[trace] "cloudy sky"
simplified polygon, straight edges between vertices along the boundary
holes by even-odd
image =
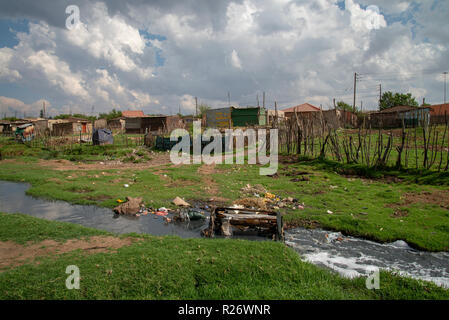
[[[0,1],[0,115],[37,116],[44,101],[50,114],[83,112],[97,114],[114,108],[122,110],[139,109],[148,114],[154,113],[175,114],[180,110],[185,115],[195,110],[195,97],[214,108],[228,106],[228,91],[233,105],[257,105],[257,95],[262,105],[262,93],[266,91],[266,106],[272,109],[276,100],[280,108],[308,102],[329,109],[334,98],[352,104],[354,72],[360,75],[357,84],[357,106],[363,105],[363,109],[376,109],[380,83],[384,91],[410,92],[421,101],[424,96],[429,103],[443,103],[444,71],[449,71],[449,0],[391,0],[187,0],[181,1],[159,0],[103,1],[67,0],[15,1]],[[73,11],[65,12],[69,5],[78,5],[80,20],[77,24]]]

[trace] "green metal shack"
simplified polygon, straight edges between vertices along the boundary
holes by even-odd
[[[251,126],[255,125],[262,126],[266,125],[266,110],[261,107],[249,107],[247,108],[232,108],[231,119],[232,117],[232,122],[234,127],[247,126]]]

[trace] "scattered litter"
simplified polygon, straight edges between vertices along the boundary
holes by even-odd
[[[190,206],[190,204],[186,202],[186,201],[179,197],[177,197],[172,201],[175,205],[179,206],[183,206],[188,207]]]
[[[333,214],[334,213],[330,210],[327,210],[328,215],[329,214]]]
[[[128,184],[124,184],[124,187],[127,188],[130,186]]]
[[[168,209],[164,207],[162,207],[157,210],[160,212],[168,212]]]
[[[125,202],[123,201],[125,200],[117,199],[116,202],[121,203]]]
[[[272,199],[276,197],[274,194],[268,192],[265,194],[265,198]]]
[[[143,198],[138,198],[126,197],[126,202],[122,203],[118,206],[113,209],[115,213],[119,214],[130,215],[136,215],[140,210]]]

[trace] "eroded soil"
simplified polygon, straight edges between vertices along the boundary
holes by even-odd
[[[49,256],[66,253],[72,251],[80,249],[84,252],[90,254],[102,252],[109,252],[120,248],[124,246],[128,246],[140,239],[134,238],[121,238],[110,236],[95,236],[84,239],[72,239],[65,242],[59,242],[52,240],[46,240],[36,243],[29,243],[24,245],[11,241],[6,241],[0,242],[0,272],[4,270],[4,269],[16,267],[27,263],[31,263],[41,257]]]

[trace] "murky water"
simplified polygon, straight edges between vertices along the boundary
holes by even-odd
[[[373,267],[397,271],[401,274],[424,280],[432,281],[439,285],[449,288],[449,252],[430,253],[414,250],[401,240],[390,244],[381,244],[366,240],[351,237],[347,237],[320,229],[310,230],[299,228],[285,231],[285,243],[297,251],[304,260],[333,270],[347,277],[354,277],[371,274]],[[117,233],[144,233],[161,236],[166,235],[175,235],[185,238],[196,238],[201,237],[201,230],[207,227],[209,221],[192,221],[188,223],[174,223],[166,224],[162,217],[151,215],[136,217],[117,216],[109,209],[92,206],[74,205],[61,201],[51,201],[34,198],[25,194],[30,185],[22,183],[0,181],[0,211],[10,213],[22,213],[45,219],[75,223],[85,226]],[[251,235],[237,235],[238,239],[263,240],[268,239]]]
[[[152,214],[135,217],[117,215],[110,209],[93,206],[79,205],[73,205],[63,201],[55,201],[39,199],[26,195],[26,191],[31,185],[23,183],[0,181],[0,211],[8,213],[21,213],[44,219],[75,223],[85,226],[120,234],[129,233],[134,233],[149,234],[158,236],[171,235],[175,235],[184,238],[197,238],[201,237],[201,231],[209,226],[209,213],[204,210],[206,219],[187,222],[179,222],[166,223],[162,217]],[[232,236],[235,238],[261,241],[268,240],[268,238],[249,233],[236,233]],[[170,213],[168,217],[172,216]]]
[[[32,197],[25,194],[26,190],[30,187],[30,184],[0,181],[0,211],[10,213],[22,213],[49,220],[53,220],[80,224],[84,226],[109,231],[115,233],[145,233],[159,236],[166,235],[176,235],[185,238],[192,238],[201,237],[201,231],[209,221],[207,220],[203,221],[199,220],[188,223],[165,223],[162,217],[150,214],[145,216],[136,217],[118,216],[110,209],[93,206],[77,205],[72,205],[63,201],[49,201]]]
[[[317,265],[323,266],[331,269],[346,277],[354,277],[371,274],[374,268],[396,271],[400,274],[419,279],[431,281],[439,285],[449,288],[449,252],[441,252],[435,253],[419,251],[412,248],[404,241],[398,241],[387,244],[382,244],[371,241],[350,237],[343,236],[339,233],[316,229],[312,230],[302,229],[294,229],[286,232],[285,243],[297,251],[303,259]]]

